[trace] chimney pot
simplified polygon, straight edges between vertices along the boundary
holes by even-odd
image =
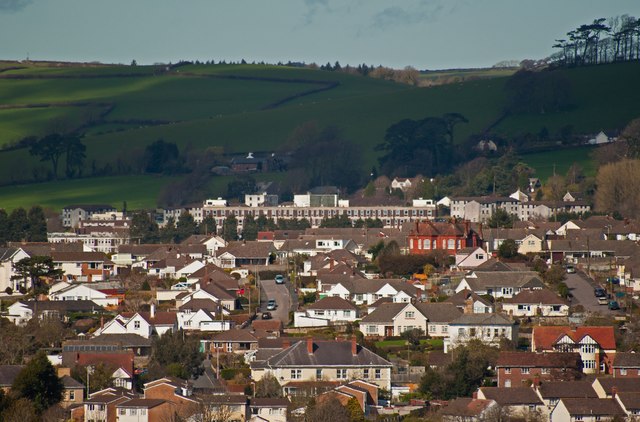
[[[153,302],[150,306],[150,318],[155,318],[155,305]]]
[[[353,356],[356,356],[357,354],[357,348],[356,337],[354,336],[352,336],[351,341],[351,351]]]
[[[307,340],[307,350],[308,354],[313,354],[313,339],[312,337],[308,337]]]
[[[283,339],[282,345],[284,350],[285,349],[286,349],[290,347],[291,345],[290,341],[287,339]]]

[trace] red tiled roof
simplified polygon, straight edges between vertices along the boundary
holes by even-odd
[[[565,335],[571,338],[574,342],[578,342],[583,338],[588,335],[599,344],[601,348],[608,350],[615,350],[616,346],[614,334],[614,330],[612,326],[598,326],[578,327],[574,328],[567,326],[541,326],[533,328],[533,341],[537,351],[548,350],[553,349],[553,345]]]

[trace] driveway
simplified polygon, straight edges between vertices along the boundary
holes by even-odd
[[[288,286],[289,280],[286,280],[285,284],[276,284],[273,279],[261,280],[260,285],[262,290],[261,299],[262,301],[260,311],[266,311],[267,300],[271,299],[275,299],[278,306],[275,311],[270,311],[274,319],[280,319],[286,327],[289,322],[289,311],[291,307],[289,288]]]
[[[573,274],[567,274],[567,278],[565,281],[573,297],[571,304],[573,306],[578,305],[582,305],[586,311],[594,313],[600,313],[604,315],[617,315],[621,313],[620,311],[610,311],[606,305],[599,305],[597,299],[594,295],[594,288],[597,286],[595,281],[582,272],[578,272]]]

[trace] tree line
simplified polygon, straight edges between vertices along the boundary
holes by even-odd
[[[23,208],[16,208],[9,215],[4,209],[0,209],[0,245],[3,245],[7,242],[20,242],[24,241],[35,242],[47,242],[47,227],[46,218],[43,209],[38,206],[34,206],[28,212]]]
[[[557,39],[553,47],[560,50],[551,57],[558,63],[575,66],[624,61],[640,60],[640,19],[626,14],[607,19],[603,18],[594,19],[591,23],[583,24],[568,32],[566,38]]]

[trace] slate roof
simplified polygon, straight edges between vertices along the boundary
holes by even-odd
[[[24,365],[0,365],[0,387],[10,387],[13,383],[19,372],[23,369]]]
[[[363,294],[376,292],[387,284],[388,284],[396,290],[399,291],[403,291],[411,296],[415,296],[418,289],[414,286],[406,281],[395,279],[358,279],[356,280],[352,280],[341,282],[339,283],[345,287],[351,294]]]
[[[640,354],[636,353],[628,352],[618,352],[614,355],[613,368],[640,368]]]
[[[104,311],[103,307],[99,306],[95,302],[88,300],[60,301],[33,301],[19,301],[19,303],[23,304],[33,311],[35,308],[39,312],[47,311],[70,312],[82,311],[85,312],[93,312]]]
[[[521,291],[511,298],[505,298],[503,302],[505,303],[520,304],[534,304],[557,305],[568,305],[568,302],[549,289],[544,288],[532,290],[526,289]]]
[[[543,399],[577,398],[597,398],[598,396],[592,386],[591,382],[582,380],[580,381],[558,381],[542,382],[538,389],[540,394]]]
[[[636,410],[640,410],[640,393],[636,392],[621,392],[623,393],[618,393],[618,397],[621,402],[627,411]]]
[[[543,404],[533,388],[527,387],[504,388],[502,387],[481,387],[480,389],[484,395],[485,398],[496,401],[500,406],[511,405],[532,404],[539,405]]]
[[[240,342],[245,343],[250,342],[257,343],[258,339],[247,330],[235,329],[231,330],[225,331],[214,336],[214,342]]]
[[[124,348],[141,347],[150,347],[152,342],[151,339],[148,339],[136,334],[125,333],[121,334],[103,334],[86,340],[68,341],[72,344],[89,344],[93,343],[106,344],[117,344]]]
[[[357,310],[358,308],[352,303],[340,297],[324,297],[324,298],[306,307],[311,310],[332,310],[336,309],[343,310]]]
[[[159,249],[164,249],[170,245],[167,244],[127,244],[118,246],[118,253],[128,253],[135,256],[146,256],[150,255]]]
[[[513,271],[513,269],[507,264],[503,262],[497,260],[497,259],[492,258],[475,267],[474,270],[475,273],[482,272],[507,271]]]
[[[156,311],[153,319],[150,312],[124,312],[120,314],[123,317],[129,319],[133,317],[136,313],[144,319],[151,325],[173,325],[177,323],[177,316],[176,312],[164,311]]]
[[[511,326],[515,323],[513,321],[505,317],[500,314],[492,314],[487,313],[483,314],[464,314],[449,323],[452,325],[507,325]]]
[[[102,252],[51,252],[51,256],[54,262],[105,262],[109,261],[109,260],[106,254]]]
[[[427,366],[444,367],[448,365],[452,362],[452,355],[444,353],[444,351],[430,351],[427,356]]]
[[[578,367],[580,361],[580,357],[579,353],[547,353],[525,352],[517,352],[501,351],[499,354],[496,367],[524,367],[547,368],[553,368]]]
[[[61,378],[61,380],[65,389],[82,389],[86,387],[84,385],[73,378],[67,375],[66,375]]]
[[[18,250],[18,248],[8,247],[10,248],[0,248],[0,262],[7,260],[9,260]]]
[[[362,346],[357,345],[357,352],[355,356],[352,353],[352,341],[322,340],[313,340],[313,353],[308,353],[307,346],[307,341],[301,341],[282,351],[268,359],[262,364],[266,367],[314,367],[337,366],[359,366],[392,367],[391,363]]]
[[[225,253],[229,253],[236,258],[267,258],[271,253],[276,251],[276,250],[272,242],[254,241],[238,241],[236,242],[231,242],[224,248],[219,249],[216,256],[220,256]]]
[[[483,291],[489,288],[495,289],[500,287],[533,288],[544,288],[545,286],[538,273],[533,271],[524,271],[520,272],[514,271],[504,271],[480,272],[474,271],[475,277],[467,276],[464,279],[473,291]]]
[[[379,306],[371,313],[366,316],[361,320],[361,324],[364,323],[390,323],[396,315],[402,311],[409,304],[405,303],[384,303]]]
[[[442,302],[444,303],[418,302],[413,305],[427,318],[429,322],[440,323],[448,323],[460,317],[463,313],[452,303]]]
[[[206,403],[217,404],[236,404],[243,405],[247,404],[248,399],[245,395],[233,394],[227,394],[223,395],[215,394],[213,395],[208,395],[206,399]]]
[[[210,299],[192,299],[179,307],[180,311],[188,310],[195,311],[202,309],[211,312],[216,313],[219,309],[218,303]]]
[[[478,301],[487,307],[493,308],[493,304],[484,298],[480,296],[471,290],[467,289],[464,289],[445,300],[445,303],[451,303],[460,308],[464,308],[466,305],[466,301],[470,296],[474,302]]]
[[[572,416],[579,415],[586,415],[590,416],[594,415],[609,416],[616,416],[616,415],[624,417],[626,414],[614,399],[575,398],[565,398],[560,400]]]
[[[568,326],[537,326],[533,328],[532,338],[536,349],[540,351],[547,350],[552,350],[554,345],[562,336],[567,335],[575,342],[579,342],[582,338],[588,335],[600,345],[603,349],[610,350],[616,350],[616,345],[615,340],[614,331],[612,326],[586,326],[573,328]]]
[[[286,398],[279,398],[252,398],[250,401],[250,407],[287,407],[291,402]]]

